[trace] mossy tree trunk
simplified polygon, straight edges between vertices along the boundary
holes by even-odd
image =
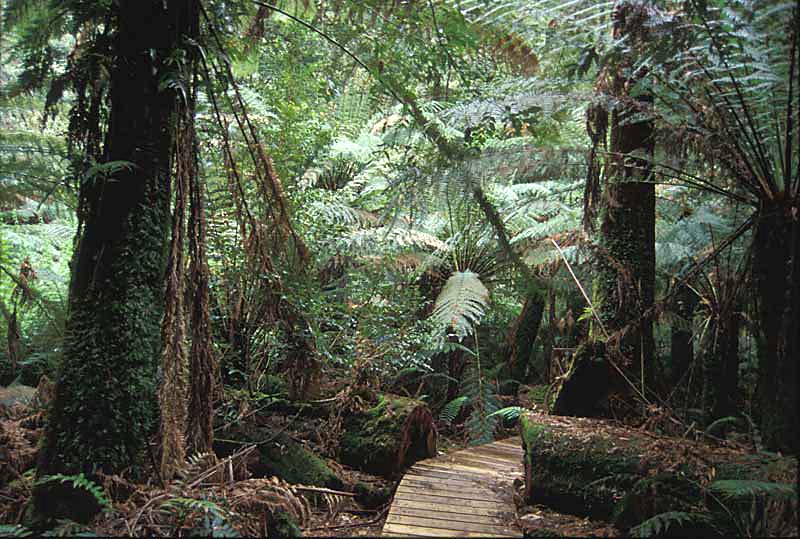
[[[620,351],[627,364],[627,370],[640,384],[653,365],[654,344],[652,319],[643,316],[645,311],[653,305],[655,285],[655,192],[651,177],[651,163],[655,143],[653,122],[647,118],[653,103],[653,95],[643,92],[631,98],[630,90],[644,74],[627,73],[632,64],[630,57],[623,58],[613,75],[611,93],[616,104],[611,111],[610,157],[606,165],[606,181],[598,242],[601,251],[596,282],[599,313],[607,330],[612,334],[630,325],[620,342]],[[644,4],[622,1],[615,4],[613,16],[615,39],[626,38],[629,47],[635,47],[638,41],[646,39],[646,22],[649,18],[648,8]]]
[[[154,395],[156,362],[160,351],[160,324],[163,314],[164,280],[170,219],[170,159],[174,138],[174,114],[179,101],[177,93],[161,84],[166,77],[178,75],[167,60],[198,28],[198,6],[195,0],[122,0],[113,4],[110,22],[116,30],[111,44],[114,57],[110,86],[110,113],[103,161],[126,164],[106,177],[85,178],[81,186],[79,218],[83,226],[73,265],[63,356],[44,444],[38,460],[38,476],[60,473],[93,476],[98,472],[118,473],[135,462],[153,428],[156,408]],[[87,518],[98,509],[75,489],[50,481],[38,488],[33,499],[37,513],[45,517]]]
[[[614,39],[625,39],[626,49],[610,74],[598,81],[599,85],[609,84],[607,98],[614,103],[610,111],[602,107],[591,114],[589,129],[591,138],[604,141],[610,114],[610,147],[604,166],[605,183],[597,241],[598,253],[594,285],[597,311],[603,325],[596,335],[610,341],[605,348],[606,360],[597,358],[594,343],[582,350],[576,350],[566,379],[559,390],[555,407],[556,413],[593,416],[604,414],[604,403],[594,397],[608,394],[613,386],[625,393],[635,392],[643,394],[652,381],[654,344],[652,319],[643,315],[654,303],[655,283],[655,191],[651,176],[651,159],[655,148],[654,126],[649,114],[653,104],[653,96],[642,90],[633,98],[630,90],[646,73],[630,73],[633,63],[631,55],[637,44],[647,40],[647,24],[650,14],[647,4],[625,1],[615,2],[612,18]],[[610,360],[616,363],[625,376],[617,374],[592,383],[591,395],[569,394],[584,387],[584,373],[601,372],[598,362]],[[580,376],[580,382],[569,383],[570,376]],[[600,383],[606,384],[605,388],[593,387]],[[631,388],[628,383],[635,383],[637,388]],[[616,378],[627,382],[618,384]]]

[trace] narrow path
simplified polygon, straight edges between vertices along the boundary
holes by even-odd
[[[383,537],[522,537],[522,533],[516,522],[512,482],[523,473],[522,463],[523,453],[519,438],[515,437],[485,445],[473,447],[446,455],[421,461],[411,467],[400,482],[383,529]]]

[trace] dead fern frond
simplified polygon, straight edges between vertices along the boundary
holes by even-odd
[[[186,462],[176,473],[178,480],[176,485],[181,491],[199,481],[202,481],[216,474],[219,464],[219,460],[213,452],[205,452],[192,455],[188,457]]]
[[[228,493],[227,498],[232,510],[242,521],[242,526],[246,528],[247,535],[264,535],[264,530],[268,528],[271,520],[275,519],[281,513],[287,514],[302,527],[307,526],[311,517],[311,508],[309,502],[295,491],[293,486],[275,477],[265,479],[253,479],[237,482]]]

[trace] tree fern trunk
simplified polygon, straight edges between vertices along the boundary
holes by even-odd
[[[736,284],[731,278],[717,283],[717,287],[720,306],[716,311],[708,331],[710,342],[705,348],[703,366],[703,407],[708,415],[708,423],[721,418],[735,415],[738,390],[740,313],[738,306]]]
[[[694,337],[692,323],[694,312],[699,299],[696,293],[686,285],[681,285],[676,294],[673,306],[674,312],[683,320],[678,324],[674,324],[671,329],[671,339],[670,343],[671,353],[671,380],[673,387],[682,382],[694,360],[694,348],[693,341]]]
[[[106,162],[123,161],[130,164],[106,178],[85,178],[81,187],[83,231],[77,249],[71,287],[63,357],[44,443],[38,462],[38,475],[83,473],[92,478],[97,472],[118,473],[136,461],[154,425],[156,406],[154,396],[156,363],[160,350],[160,322],[163,315],[164,276],[170,217],[170,153],[173,147],[173,125],[178,96],[161,85],[163,77],[179,75],[165,61],[198,26],[197,3],[193,0],[123,0],[114,4],[112,24],[117,28],[112,47],[116,59],[111,73],[110,114],[104,155]],[[52,481],[40,486],[34,495],[35,510],[43,517],[87,518],[98,508],[78,490]]]
[[[800,447],[798,430],[797,363],[800,359],[800,266],[800,223],[789,204],[775,203],[762,208],[754,239],[754,264],[753,271],[758,293],[759,378],[757,391],[761,430],[764,443],[769,449],[787,451],[796,453]]]

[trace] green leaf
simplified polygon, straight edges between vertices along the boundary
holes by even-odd
[[[468,270],[461,272],[455,272],[448,280],[436,300],[431,317],[434,323],[444,329],[451,328],[460,338],[471,334],[484,315],[489,302],[489,292],[476,273]]]

